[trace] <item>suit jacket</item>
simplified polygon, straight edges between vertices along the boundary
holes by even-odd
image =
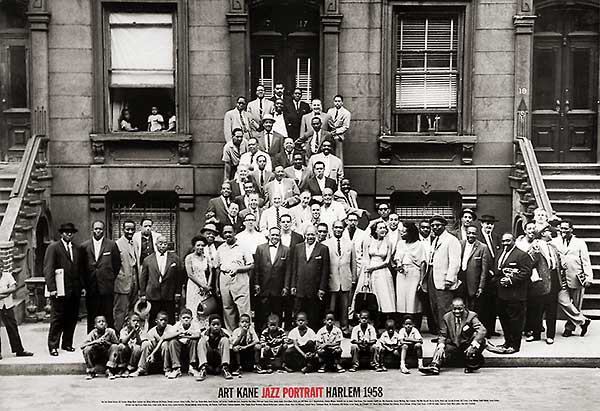
[[[311,147],[312,140],[315,133],[312,128],[305,133],[302,133],[300,138],[295,142],[295,150],[305,153],[306,159],[309,159],[313,154]],[[322,143],[326,140],[330,141],[333,145],[335,144],[334,140],[332,136],[328,131],[321,129],[320,137],[319,142],[319,146],[317,152],[321,152]]]
[[[224,137],[226,142],[232,141],[231,140],[232,131],[236,128],[242,128],[244,137],[246,140],[251,137],[251,115],[246,111],[241,112],[235,108],[226,112],[224,118]]]
[[[310,111],[309,113],[303,115],[301,119],[300,136],[302,136],[308,132],[313,130],[311,122],[315,116],[314,112]],[[329,131],[330,122],[330,118],[328,114],[322,111],[318,117],[320,117],[322,126],[321,129],[324,131]]]
[[[328,290],[332,292],[345,291],[350,291],[353,283],[357,282],[357,272],[356,255],[354,245],[350,239],[342,237],[340,243],[341,254],[338,255],[337,238],[331,237],[322,243],[328,248],[329,253],[330,271],[328,283],[329,287]]]
[[[298,110],[297,111],[293,100],[284,100],[284,112],[287,116],[287,120],[289,121],[287,129],[288,129],[288,135],[295,140],[299,138],[300,132],[301,120],[304,115],[311,112],[309,104],[303,101],[300,101]]]
[[[284,137],[280,134],[272,130],[271,137],[271,145],[268,151],[265,142],[265,131],[263,130],[256,135],[258,142],[259,149],[264,152],[268,153],[271,158],[273,164],[273,160],[276,155],[283,151],[283,143]]]
[[[314,164],[318,161],[322,161],[326,164],[325,172],[325,176],[330,178],[338,182],[343,178],[344,174],[344,169],[343,164],[340,158],[332,154],[329,155],[329,167],[327,167],[327,162],[323,161],[324,159],[325,157],[323,153],[318,153],[311,156],[307,165],[308,170],[313,170]]]
[[[235,199],[237,197],[241,195],[240,184],[241,184],[237,179],[235,180],[230,181],[231,189],[231,193],[232,191],[231,197]],[[254,186],[255,190],[258,190],[258,186],[253,180],[249,178],[247,181],[252,182]]]
[[[490,254],[492,258],[492,260],[496,258],[496,255],[500,252],[502,247],[501,244],[501,239],[499,235],[492,231],[490,245],[488,242],[481,229],[480,229],[477,236],[478,240],[485,244],[488,248],[490,250]]]
[[[265,187],[267,183],[271,181],[274,177],[274,173],[270,171],[264,171],[264,183],[262,186],[260,183],[260,171],[258,170],[257,170],[250,172],[249,177],[259,189],[258,191],[261,197],[265,197]]]
[[[311,177],[306,181],[304,186],[300,187],[300,191],[308,190],[313,196],[323,196],[319,185],[315,177]],[[337,184],[335,180],[331,179],[332,178],[325,177],[325,187],[330,188],[335,192],[337,188]]]
[[[357,228],[352,239],[351,240],[349,234],[347,226],[343,231],[342,237],[352,241],[354,246],[356,259],[357,263],[357,272],[360,273],[361,269],[363,254],[363,245],[364,241],[368,238],[368,234],[363,229]]]
[[[286,279],[286,285],[287,289],[296,288],[296,297],[317,300],[319,290],[326,290],[329,274],[329,252],[327,247],[322,244],[315,242],[313,250],[307,262],[306,247],[305,243],[297,244],[294,249],[293,265],[291,273]]]
[[[105,237],[102,240],[98,261],[96,260],[94,250],[92,238],[87,240],[80,246],[83,252],[85,268],[83,272],[84,274],[84,286],[86,290],[86,295],[92,296],[101,295],[110,295],[114,293],[114,286],[115,280],[120,270],[121,262],[119,250],[115,242]]]
[[[186,277],[180,263],[178,256],[172,252],[167,252],[167,258],[162,282],[159,282],[160,273],[156,257],[156,253],[154,253],[144,259],[140,276],[140,296],[146,296],[147,300],[168,301],[173,301],[175,298],[175,294],[181,294],[184,281]]]
[[[459,347],[469,344],[473,341],[475,341],[481,345],[484,342],[487,331],[479,319],[476,312],[465,309],[459,320],[458,318],[459,323],[457,328],[457,321],[452,312],[449,312],[444,315],[440,328],[439,341]],[[457,334],[457,329],[461,331]]]
[[[235,233],[237,233],[241,232],[245,228],[242,220],[239,214],[238,215],[235,222],[232,220],[231,216],[228,215],[226,220],[222,223],[223,225],[228,224],[232,225],[234,229]]]
[[[510,301],[526,301],[527,297],[527,290],[530,279],[533,262],[528,254],[522,251],[515,246],[504,259],[501,265],[499,265],[502,253],[498,254],[495,263],[495,273],[494,279],[497,286],[497,294],[499,299]],[[506,286],[500,285],[500,279],[506,276],[502,270],[506,268],[518,270],[515,274],[511,276],[511,282]]]
[[[273,166],[274,168],[279,165],[283,166],[285,168],[283,169],[293,166],[292,161],[288,158],[287,154],[283,148],[281,151],[274,156],[273,161]]]
[[[449,289],[454,290],[458,286],[457,277],[460,268],[461,256],[461,246],[459,240],[454,236],[445,230],[436,241],[435,239],[431,251],[433,253],[432,264],[432,272],[434,283],[437,290],[445,290],[445,281],[448,280],[453,284]]]
[[[551,286],[552,267],[546,257],[552,252],[549,248],[551,245],[542,240],[536,240],[530,248],[529,247],[528,253],[532,260],[532,277],[533,275],[533,270],[535,270],[539,279],[538,281],[529,281],[528,294],[530,296],[540,296],[548,294],[550,292]],[[559,270],[560,268],[560,259],[555,257],[555,263]],[[546,253],[542,252],[541,247],[546,247]]]
[[[255,284],[260,286],[260,291],[259,295],[264,297],[269,296],[280,296],[285,285],[285,279],[290,275],[291,265],[291,258],[289,248],[279,243],[274,263],[271,263],[270,250],[270,243],[265,243],[257,246],[254,256],[254,266]]]
[[[140,258],[142,245],[141,240],[141,232],[135,232],[132,240],[134,244],[134,250],[138,267],[138,276],[141,271],[142,263],[142,259]],[[157,248],[156,244],[159,234],[151,230],[151,235],[153,243],[153,249],[156,250]]]
[[[359,208],[357,199],[358,195],[355,190],[351,190],[347,193],[348,197],[341,192],[341,190],[334,191],[334,200],[343,203],[346,214],[348,214],[351,212],[357,213],[360,218],[366,211],[366,210]]]
[[[484,290],[488,273],[490,261],[490,255],[486,245],[477,240],[474,243],[469,256],[467,256],[467,267],[465,271],[462,270],[463,261],[461,261],[461,272],[459,274],[459,279],[466,284],[467,291],[469,296],[474,296],[479,289]],[[464,258],[464,252],[466,244],[466,239],[461,242],[461,260]]]
[[[83,282],[81,271],[81,249],[72,242],[73,261],[72,262],[68,251],[63,244],[62,240],[52,242],[47,248],[44,257],[44,268],[43,270],[47,289],[50,292],[57,290],[56,279],[56,274],[55,270],[60,269],[64,270],[65,296],[80,295]]]
[[[227,206],[222,196],[218,196],[220,197],[211,198],[208,203],[207,210],[205,211],[209,212],[209,211],[213,212],[221,225],[228,219],[228,213]],[[234,200],[230,197],[232,202]]]
[[[254,121],[252,129],[256,131],[262,130],[262,119],[265,114],[274,112],[274,103],[271,99],[263,98],[262,110],[262,114],[261,116],[259,99],[257,98],[248,103],[246,109],[248,113]]]
[[[137,260],[134,245],[129,243],[129,241],[122,235],[116,242],[119,251],[121,264],[120,263],[120,268],[114,283],[114,293],[125,294],[129,294],[132,289],[136,289],[138,285],[138,277]]]
[[[295,206],[299,201],[299,189],[294,180],[290,178],[282,178],[283,192],[283,196],[282,201],[289,206]],[[266,201],[265,203],[267,207],[273,205],[273,198],[274,194],[279,193],[276,188],[277,182],[276,180],[272,180],[264,186],[264,192]]]
[[[335,138],[339,141],[344,141],[345,136],[350,127],[351,115],[350,111],[345,108],[346,107],[341,107],[338,112],[336,117],[336,107],[331,107],[327,113],[330,118],[329,130],[334,131],[335,129]]]
[[[585,241],[573,235],[568,246],[564,244],[564,240],[560,236],[553,239],[552,242],[559,251],[563,267],[566,273],[567,284],[569,288],[576,289],[582,287],[582,283],[579,277],[585,278],[587,281],[591,281],[593,276],[588,248]]]
[[[286,177],[290,178],[294,180],[298,186],[300,188],[304,187],[307,181],[307,180],[311,178],[312,174],[311,170],[304,166],[302,171],[302,175],[300,179],[301,180],[296,180],[296,177],[293,166],[289,166],[291,167],[288,167],[284,170]]]

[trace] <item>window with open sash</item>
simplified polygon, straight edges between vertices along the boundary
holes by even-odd
[[[396,14],[395,29],[395,57],[393,71],[393,103],[392,122],[393,132],[398,133],[407,132],[416,133],[459,132],[460,101],[460,92],[459,88],[461,71],[460,62],[461,43],[460,29],[462,22],[459,14],[454,12],[444,13],[408,13],[401,12]]]

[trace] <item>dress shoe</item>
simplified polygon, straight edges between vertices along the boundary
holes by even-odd
[[[31,352],[27,351],[24,350],[15,354],[17,355],[15,356],[20,357],[29,357],[35,355]]]
[[[532,335],[530,335],[524,340],[528,342],[539,341],[541,340],[541,337]]]
[[[563,337],[569,337],[573,335],[573,331],[568,329],[565,329],[562,334]]]
[[[546,338],[546,344],[551,345],[554,343],[554,339],[552,338]]]
[[[430,367],[425,367],[419,368],[419,371],[424,374],[427,375],[439,375],[440,372],[438,367],[436,366],[428,366]]]
[[[75,350],[76,349],[71,346],[68,347],[62,347],[62,350],[69,352],[74,352]]]
[[[591,321],[592,320],[588,319],[581,325],[581,331],[580,336],[585,336],[588,330],[590,323],[591,325]]]
[[[521,351],[513,347],[508,347],[507,349],[506,347],[503,353],[504,354],[513,354],[518,352]]]
[[[432,343],[437,343],[439,342],[439,338],[437,337],[433,338],[431,340]]]
[[[474,370],[469,368],[465,368],[464,371],[465,374],[469,374],[474,372]]]
[[[492,343],[488,343],[486,347],[487,350],[493,353],[500,354],[504,354],[507,348],[505,346],[501,345],[496,346],[491,344]]]
[[[55,349],[50,349],[50,352],[49,352],[51,356],[57,356],[59,355],[58,350],[59,349],[53,348]]]

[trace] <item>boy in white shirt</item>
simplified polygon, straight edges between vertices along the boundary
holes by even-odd
[[[423,368],[423,353],[422,349],[423,339],[418,329],[413,326],[413,319],[409,316],[405,316],[403,323],[403,327],[400,329],[399,334],[401,346],[401,364],[400,369],[403,374],[409,374],[410,372],[406,366],[406,358],[408,351],[416,353],[419,368]]]
[[[164,121],[164,120],[161,114],[158,114],[158,110],[157,106],[153,106],[151,110],[151,116],[150,114],[147,121],[148,125],[148,131],[153,132],[161,131],[163,129]]]
[[[245,313],[240,315],[239,326],[234,330],[230,339],[231,343],[232,361],[232,370],[231,374],[234,376],[240,375],[241,370],[245,370],[252,371],[259,364],[261,347],[259,338],[252,324],[250,315]]]
[[[195,377],[199,375],[197,369],[198,363],[197,346],[200,336],[201,330],[198,322],[192,321],[193,315],[191,309],[185,308],[180,311],[179,321],[173,327],[172,331],[164,334],[163,338],[168,341],[168,348],[165,362],[170,364],[171,371],[167,377],[170,379],[175,379],[181,375],[181,363],[182,351],[184,348],[187,352],[187,358],[189,366],[189,374]]]
[[[348,370],[353,373],[359,369],[359,358],[360,354],[368,354],[370,363],[373,368],[377,366],[374,359],[375,353],[375,346],[377,342],[377,333],[374,327],[369,322],[369,310],[361,310],[359,317],[359,324],[354,327],[351,334],[351,353],[353,361],[353,366]]]
[[[316,358],[316,342],[317,336],[315,332],[307,326],[307,320],[305,312],[299,312],[296,316],[296,327],[289,332],[287,339],[287,347],[284,356],[284,370],[291,372],[300,370],[304,373],[308,373],[314,370],[314,365]]]
[[[400,357],[400,337],[395,328],[395,321],[392,319],[388,319],[385,324],[385,330],[380,337],[376,345],[375,354],[375,360],[377,364],[376,372],[384,372],[388,369],[384,366],[384,361],[386,354],[391,354],[396,357]]]
[[[16,289],[17,284],[14,278],[10,272],[7,271],[2,273],[0,280],[0,318],[5,326],[9,339],[12,351],[18,357],[33,356],[33,353],[26,351],[22,345],[14,312],[14,303],[12,295]],[[0,361],[2,358],[1,353],[0,355]]]
[[[332,368],[339,373],[345,372],[340,363],[342,351],[341,344],[343,337],[342,330],[334,325],[335,319],[334,312],[328,311],[325,317],[325,326],[320,329],[317,334],[317,352],[320,366],[318,370],[319,373],[324,373],[328,366]]]

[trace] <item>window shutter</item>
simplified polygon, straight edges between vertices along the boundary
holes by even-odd
[[[297,57],[296,68],[296,87],[302,89],[302,100],[308,102],[312,101],[312,92],[311,69],[311,57]]]
[[[263,86],[265,90],[265,98],[271,98],[274,93],[274,60],[273,56],[260,56],[260,71],[259,84]]]

